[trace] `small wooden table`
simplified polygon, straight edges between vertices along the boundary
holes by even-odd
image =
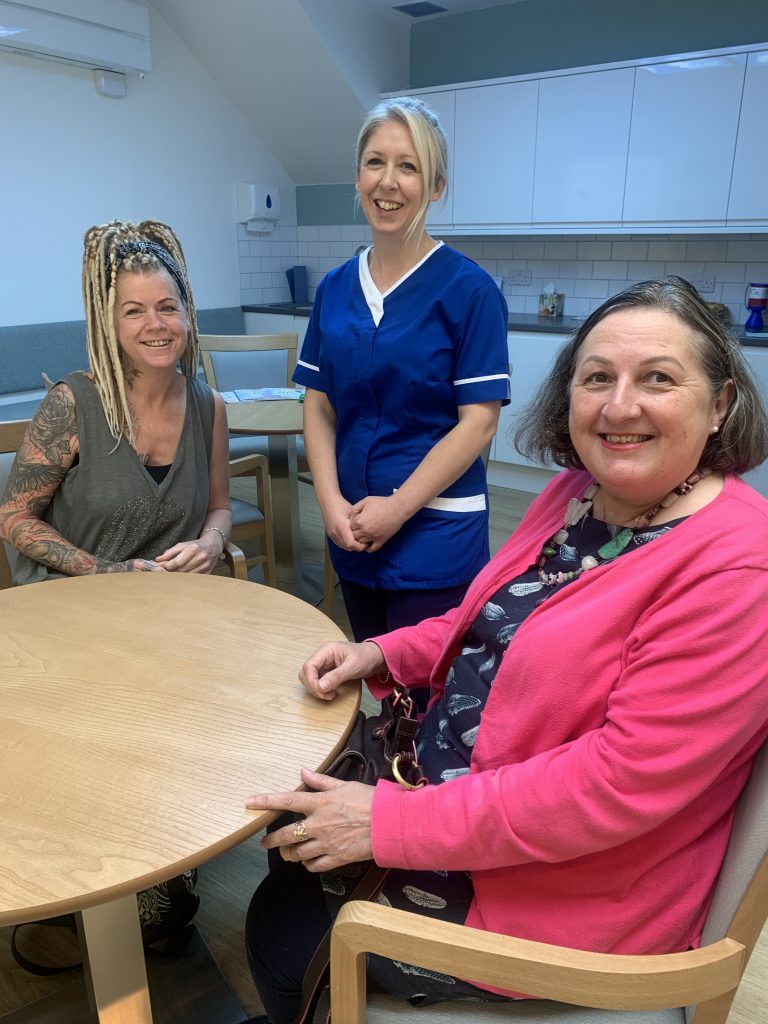
[[[127,573],[59,580],[0,592],[0,926],[81,911],[93,999],[101,1024],[149,1024],[152,1018],[134,893],[201,864],[262,829],[274,815],[246,810],[243,803],[251,792],[298,789],[300,766],[324,768],[341,748],[359,705],[359,692],[351,687],[332,702],[316,701],[296,681],[299,665],[325,639],[342,639],[341,631],[316,609],[281,591],[227,578],[184,574]]]
[[[275,555],[278,580],[297,586],[301,583],[301,551],[296,450],[296,436],[303,433],[303,404],[296,400],[279,401],[252,401],[227,404],[227,418],[230,432],[236,434],[251,434],[268,436],[269,464],[273,504]]]

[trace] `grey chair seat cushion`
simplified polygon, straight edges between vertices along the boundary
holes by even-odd
[[[231,498],[233,525],[234,527],[263,521],[264,517],[261,511],[254,505],[248,502],[235,498]]]
[[[411,1020],[415,1024],[481,1024],[488,1022],[510,1022],[514,1024],[685,1024],[685,1015],[682,1009],[636,1012],[585,1008],[544,1000],[523,1000],[514,1002],[476,1003],[468,1001],[445,1002],[424,1008],[412,1009],[402,1002],[381,994],[372,994],[368,999],[366,1011],[366,1024],[405,1024]]]
[[[229,442],[229,458],[232,460],[253,454],[262,454],[268,457],[269,452],[268,447],[268,440],[266,436],[262,435],[230,435]]]

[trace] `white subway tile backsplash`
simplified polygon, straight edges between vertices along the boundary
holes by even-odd
[[[568,241],[566,242],[545,242],[544,251],[544,260],[575,260],[578,256],[578,242],[574,241]]]
[[[566,276],[574,278],[587,279],[591,278],[593,274],[593,265],[591,260],[563,260],[559,262],[559,274],[564,277]]]
[[[632,282],[673,273],[691,280],[714,279],[716,288],[704,297],[728,304],[737,325],[745,321],[744,288],[749,281],[768,281],[768,233],[751,235],[600,235],[528,236],[463,236],[445,241],[478,262],[493,276],[505,278],[518,271],[530,271],[531,283],[525,286],[504,286],[505,295],[511,312],[538,313],[538,294],[551,282],[566,295],[566,315],[587,315],[605,299]],[[242,304],[257,304],[290,300],[284,271],[295,263],[307,264],[310,299],[324,275],[351,257],[358,246],[370,242],[370,229],[363,225],[299,226],[280,224],[273,233],[248,234],[240,224],[236,232]]]
[[[595,260],[607,260],[611,258],[611,249],[612,243],[605,241],[587,241],[578,243],[578,258],[580,261]]]
[[[544,260],[544,241],[512,241],[512,258],[516,260]]]
[[[705,241],[693,241],[686,243],[686,260],[691,261],[701,260],[710,261],[720,261],[726,259],[727,245],[727,241],[711,240]]]
[[[728,241],[727,256],[728,261],[761,262],[768,260],[768,237],[762,240],[736,241]]]
[[[310,258],[317,259],[330,256],[330,243],[326,241],[319,241],[315,242],[307,242],[307,256]]]
[[[689,281],[700,279],[704,274],[704,262],[673,262],[666,263],[666,274],[679,276]]]
[[[529,269],[531,270],[533,277],[544,278],[548,282],[559,276],[560,269],[560,265],[558,261],[540,261],[536,260],[529,263]]]
[[[643,261],[647,259],[648,255],[648,243],[644,241],[614,241],[612,244],[611,261],[615,261],[620,260]]]
[[[684,260],[686,256],[686,243],[681,241],[664,240],[666,241],[650,241],[648,244],[648,252],[647,257],[649,261],[661,261]]]
[[[366,226],[360,225],[341,225],[340,237],[342,241],[349,241],[361,243],[367,240],[370,236],[370,231]]]
[[[627,261],[623,260],[609,260],[605,261],[593,261],[593,276],[597,278],[604,278],[610,280],[621,280],[623,281],[627,279]]]
[[[702,276],[706,278],[714,278],[721,283],[734,282],[743,282],[747,277],[747,273],[744,262],[707,262],[704,266],[704,272]]]
[[[605,280],[587,279],[575,280],[574,294],[576,297],[591,298],[606,298],[614,292],[613,283]]]
[[[650,261],[634,262],[630,261],[627,266],[627,280],[638,282],[651,279],[651,278],[664,276],[666,273],[665,263],[658,261]]]

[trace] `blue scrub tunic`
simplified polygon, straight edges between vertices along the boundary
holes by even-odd
[[[442,243],[382,297],[369,276],[366,251],[328,274],[319,286],[293,381],[325,393],[336,415],[336,457],[341,494],[352,504],[369,495],[390,496],[411,474],[435,444],[457,424],[459,405],[499,400],[507,405],[510,396],[507,345],[508,311],[502,294],[489,275],[471,260]],[[480,457],[443,493],[412,517],[377,553],[347,552],[330,542],[332,561],[339,576],[367,587],[390,589],[439,589],[470,581],[489,558],[487,483]]]

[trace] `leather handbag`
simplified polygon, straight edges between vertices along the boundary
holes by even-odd
[[[379,714],[367,717],[359,711],[345,748],[323,773],[338,779],[373,785],[381,779],[397,782],[406,789],[420,789],[428,783],[418,764],[415,742],[419,726],[415,705],[406,688],[400,684],[394,684],[390,695],[382,701]],[[330,1024],[330,949],[331,931],[330,927],[316,950],[304,976],[298,1024]],[[375,900],[387,877],[388,869],[379,867],[372,859],[334,869],[333,874],[357,879],[346,900]]]

